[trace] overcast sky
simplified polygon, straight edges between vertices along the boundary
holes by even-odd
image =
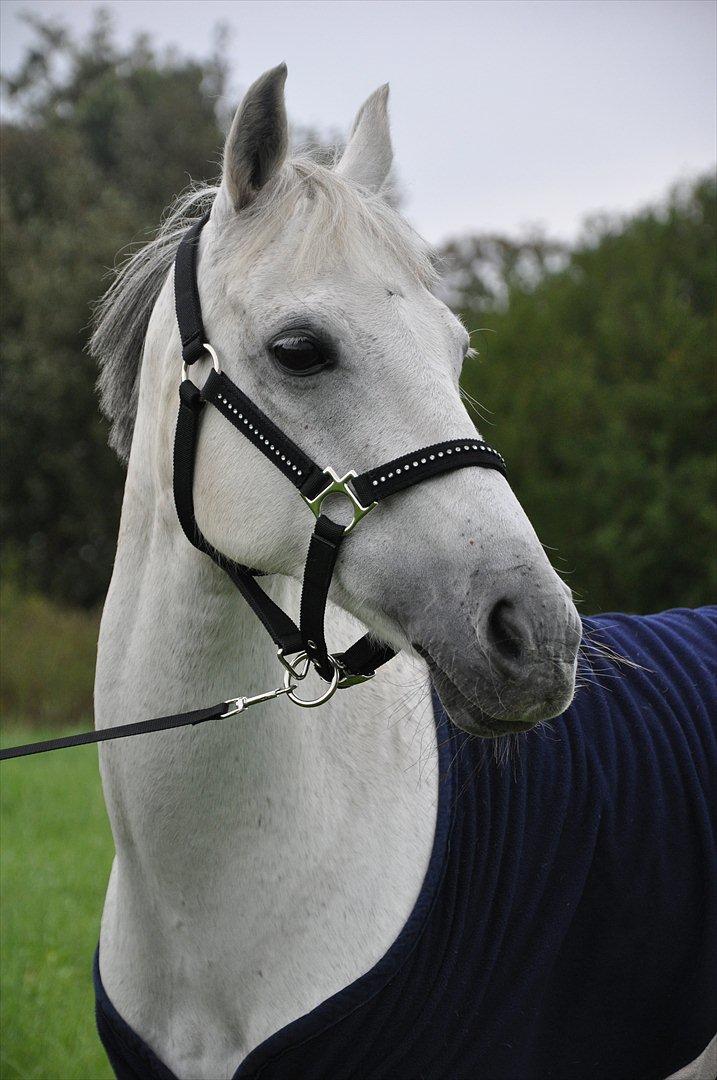
[[[290,69],[287,90],[290,117],[325,130],[347,128],[359,104],[377,85],[390,80],[395,150],[408,216],[432,242],[472,230],[514,232],[536,223],[557,237],[574,237],[584,215],[600,210],[628,210],[661,196],[671,183],[714,166],[716,153],[716,6],[713,0],[465,0],[287,0],[117,0],[100,5],[112,11],[121,41],[145,30],[158,42],[201,57],[211,51],[213,25],[223,21],[232,29],[233,88],[237,95],[263,70],[285,59]],[[3,0],[0,64],[5,73],[16,68],[32,35],[17,17],[25,10],[59,17],[79,33],[88,29],[96,3],[92,0]]]

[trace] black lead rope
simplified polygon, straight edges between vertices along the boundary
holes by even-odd
[[[247,706],[286,694],[295,704],[311,706],[326,701],[333,691],[372,677],[376,670],[396,654],[392,648],[367,633],[345,652],[331,655],[324,636],[325,612],[332,576],[345,536],[383,499],[427,479],[464,467],[483,467],[506,474],[505,461],[499,453],[477,438],[445,441],[402,456],[357,476],[354,472],[340,478],[331,468],[322,469],[264,414],[221,369],[215,352],[207,343],[196,276],[201,231],[209,219],[208,213],[191,227],[180,242],[175,259],[175,301],[184,368],[174,446],[173,487],[178,520],[187,539],[227,574],[273,639],[286,670],[283,686],[252,698],[240,698],[204,709],[1,750],[0,760],[207,722],[241,712]],[[202,534],[195,519],[193,495],[194,471],[202,411],[209,402],[290,480],[317,519],[308,550],[301,595],[300,627],[267,595],[256,580],[258,573],[217,551]],[[314,702],[305,702],[293,695],[297,684],[304,676],[310,663],[329,684],[328,692]],[[324,499],[336,492],[348,498],[354,518],[346,527],[335,523],[321,511]],[[187,377],[186,368],[208,354],[215,363],[201,390]]]
[[[188,712],[97,730],[11,747],[0,751],[0,761],[42,753],[82,745],[104,742],[136,735],[151,733],[191,725],[196,725],[222,717],[232,708],[231,704],[224,702],[213,706]]]

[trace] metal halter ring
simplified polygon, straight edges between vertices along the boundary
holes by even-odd
[[[352,470],[340,477],[334,469],[327,467],[323,471],[329,482],[324,489],[312,498],[302,495],[302,497],[317,519],[321,516],[323,503],[328,496],[336,494],[345,496],[351,505],[352,519],[344,528],[344,534],[348,534],[378,503],[372,501],[367,507],[361,503],[351,485],[351,480],[357,477],[356,471]]]
[[[284,676],[284,688],[290,701],[303,708],[311,708],[320,706],[329,700],[333,695],[338,687],[341,676],[341,669],[333,657],[328,655],[333,668],[333,673],[330,684],[324,692],[317,699],[307,700],[299,698],[295,692],[296,687],[294,681],[295,675],[292,671],[287,669]],[[306,657],[306,653],[299,653],[295,662],[299,663]]]
[[[203,343],[203,347],[210,356],[211,357],[214,369],[217,374],[221,374],[221,366],[216,352],[212,346],[207,343]],[[183,361],[182,368],[182,379],[185,380],[189,378],[188,365]]]
[[[293,662],[289,660],[285,649],[281,648],[277,650],[277,657],[279,661],[285,669],[292,677],[298,681],[303,680],[306,676],[311,665],[311,661],[305,651],[301,651],[295,654],[296,658]]]

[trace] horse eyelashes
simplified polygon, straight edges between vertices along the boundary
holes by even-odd
[[[331,359],[321,345],[313,339],[305,336],[292,336],[281,339],[273,344],[271,350],[276,360],[283,369],[293,374],[300,375],[308,375],[319,371],[331,364]]]

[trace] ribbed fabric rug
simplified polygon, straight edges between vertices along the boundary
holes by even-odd
[[[717,1031],[717,756],[717,607],[642,617],[614,614],[584,620],[588,679],[565,716],[521,738],[511,759],[498,765],[488,745],[456,731],[435,701],[441,773],[437,829],[430,865],[416,907],[392,947],[367,974],[257,1047],[237,1069],[234,1080],[597,1080],[660,1080],[699,1056]],[[100,1033],[119,1080],[173,1080],[173,1075],[115,1011],[102,986],[96,961],[97,1019]],[[616,667],[591,651],[598,643],[640,667]]]

